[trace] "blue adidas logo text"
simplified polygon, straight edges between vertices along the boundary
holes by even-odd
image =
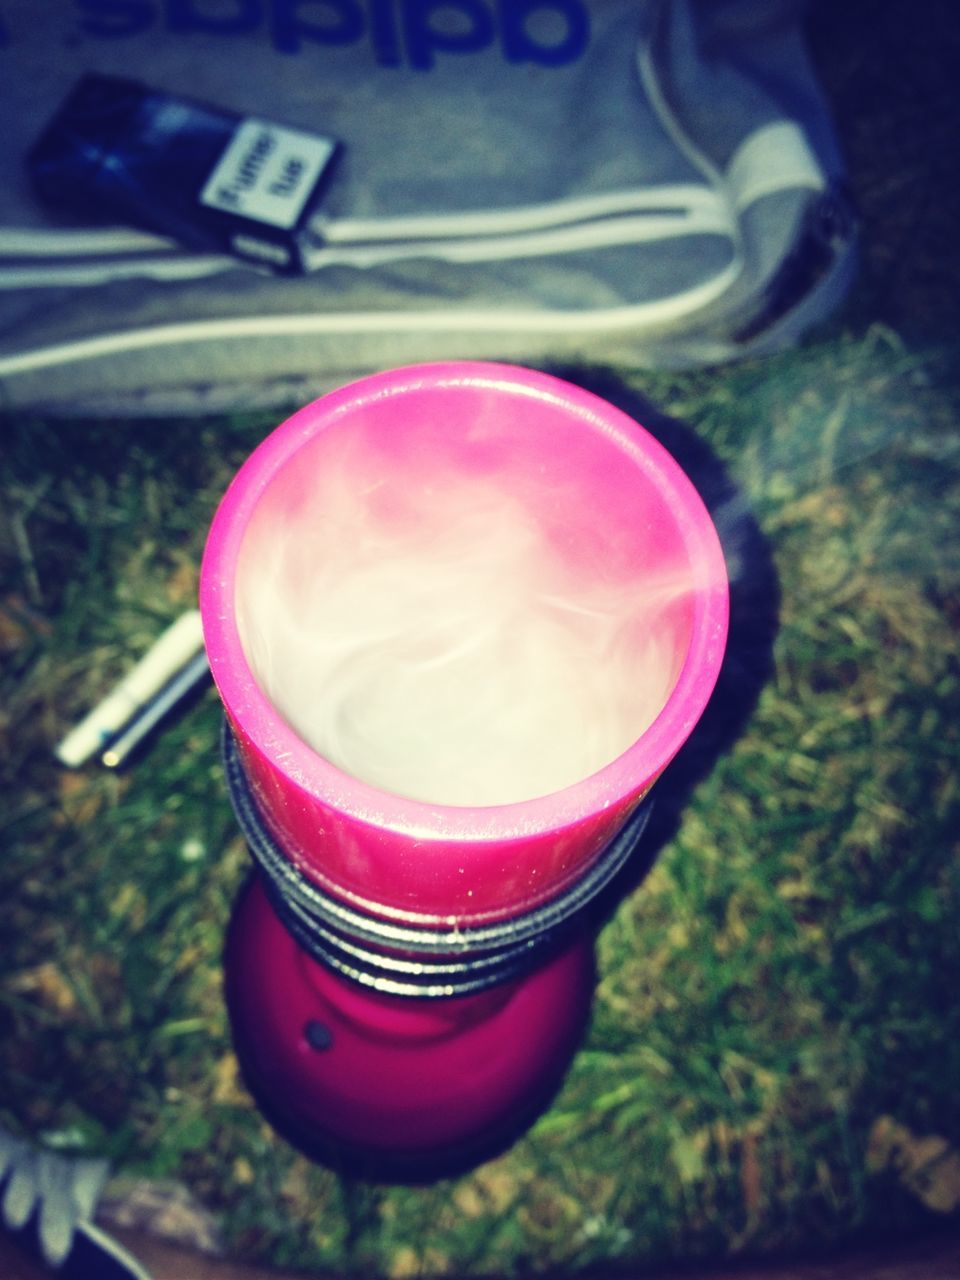
[[[160,27],[172,32],[199,32],[224,36],[266,29],[274,47],[283,54],[295,54],[312,45],[341,46],[368,40],[376,63],[386,67],[408,66],[425,72],[433,68],[438,55],[475,53],[498,45],[507,62],[555,67],[576,61],[586,49],[589,38],[589,21],[585,0],[74,0],[81,31],[89,37],[122,39]]]

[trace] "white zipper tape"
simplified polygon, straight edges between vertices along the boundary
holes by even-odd
[[[825,176],[801,129],[792,121],[777,121],[760,128],[748,136],[737,149],[727,169],[726,184],[734,208],[739,212],[765,196],[786,190],[807,189],[819,192],[826,188]]]
[[[343,217],[317,221],[318,231],[330,243],[500,235],[584,222],[630,213],[679,213],[715,209],[723,201],[712,188],[696,184],[679,184],[592,194],[533,205],[452,213],[378,217],[369,219]]]
[[[464,264],[523,258],[536,258],[701,235],[732,237],[733,231],[729,215],[721,206],[699,214],[685,213],[674,216],[655,215],[612,218],[588,224],[543,230],[528,234],[459,240],[414,241],[379,245],[322,247],[305,255],[311,269],[335,265],[366,267],[414,258],[423,258]]]
[[[742,266],[736,258],[727,267],[700,285],[665,299],[613,308],[568,311],[502,308],[479,310],[442,309],[429,311],[335,312],[300,315],[250,316],[176,323],[134,330],[119,331],[0,357],[0,378],[148,348],[224,340],[282,338],[398,332],[482,333],[541,332],[546,334],[599,333],[667,325],[702,309],[724,294],[739,274]]]
[[[537,258],[700,235],[735,237],[727,204],[714,200],[710,206],[671,213],[651,213],[640,216],[619,216],[568,226],[560,226],[519,234],[456,239],[358,244],[322,245],[304,255],[311,272],[330,266],[370,267],[426,257],[438,261],[463,264]],[[0,289],[52,286],[80,287],[122,278],[149,278],[161,280],[194,279],[236,268],[235,259],[218,255],[199,255],[170,258],[124,258],[92,263],[0,267]]]
[[[28,288],[82,287],[101,284],[114,279],[151,279],[161,281],[191,280],[221,273],[238,267],[237,259],[224,255],[198,255],[194,257],[182,256],[168,260],[135,258],[108,259],[100,263],[62,263],[58,265],[28,265],[0,266],[0,291]]]

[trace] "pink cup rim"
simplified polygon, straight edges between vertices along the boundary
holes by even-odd
[[[234,727],[268,758],[282,762],[282,773],[304,793],[354,819],[427,840],[501,841],[560,831],[649,788],[685,741],[709,700],[722,664],[728,624],[728,588],[723,552],[711,518],[693,484],[667,450],[627,414],[592,393],[556,377],[518,366],[480,361],[455,361],[405,366],[354,381],[304,406],[274,429],[240,467],[218,507],[209,532],[201,568],[200,603],[206,647],[213,677]],[[615,441],[667,495],[691,562],[701,566],[703,586],[696,591],[689,649],[673,689],[658,718],[625,752],[591,776],[550,795],[508,804],[474,807],[435,804],[386,793],[340,770],[309,747],[277,712],[256,681],[244,654],[235,617],[235,569],[249,518],[275,476],[319,429],[361,406],[420,388],[464,385],[528,395],[553,403]]]

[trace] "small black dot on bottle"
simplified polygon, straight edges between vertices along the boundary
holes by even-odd
[[[333,1044],[333,1034],[329,1027],[321,1021],[311,1020],[304,1026],[304,1036],[309,1047],[317,1051],[325,1051],[331,1048]]]

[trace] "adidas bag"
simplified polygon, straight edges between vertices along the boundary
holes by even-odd
[[[797,4],[781,0],[289,0],[0,0],[0,107],[4,124],[0,167],[0,407],[62,412],[193,412],[301,401],[366,370],[431,359],[494,358],[526,363],[581,360],[678,367],[769,351],[791,342],[837,303],[852,273],[853,234],[829,118],[803,48]],[[67,170],[43,197],[27,171],[27,157],[83,74],[126,78],[226,114],[215,174],[196,192],[188,149],[174,153],[167,179],[202,204],[282,223],[274,198],[303,162],[288,151],[299,136],[327,139],[336,162],[315,152],[316,201],[299,235],[295,273],[281,270],[288,249],[246,230],[212,247],[160,232],[141,190],[132,205],[120,192],[138,180],[138,157],[87,146],[85,157],[118,192],[117,218],[77,206]],[[261,187],[268,152],[287,161]]]

